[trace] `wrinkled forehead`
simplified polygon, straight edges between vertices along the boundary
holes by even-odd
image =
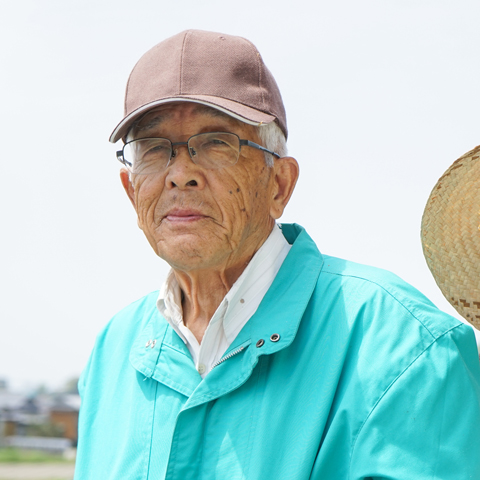
[[[213,119],[221,119],[224,123],[233,127],[252,127],[216,109],[200,104],[189,102],[175,102],[170,104],[160,106],[149,111],[133,124],[127,135],[127,141],[133,138],[138,134],[155,128],[169,122],[173,122],[182,114],[188,113],[192,115],[197,115]]]

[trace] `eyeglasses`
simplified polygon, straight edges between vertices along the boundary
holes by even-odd
[[[187,142],[177,142],[173,143],[167,138],[142,138],[133,140],[126,143],[121,150],[116,153],[118,160],[122,163],[134,174],[147,174],[158,173],[164,170],[169,166],[171,159],[176,157],[178,146],[186,145],[192,162],[206,169],[219,169],[235,165],[239,159],[241,146],[247,146],[255,148],[280,158],[280,155],[248,140],[240,139],[235,133],[215,132],[196,134],[189,138]]]

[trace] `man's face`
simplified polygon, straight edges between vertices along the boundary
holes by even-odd
[[[175,269],[182,271],[213,269],[243,268],[271,231],[278,209],[272,208],[278,190],[276,181],[275,168],[267,167],[263,153],[251,147],[242,147],[239,159],[235,165],[216,170],[206,169],[193,163],[185,146],[179,146],[175,157],[162,173],[143,175],[131,175],[131,185],[126,174],[122,172],[122,180],[136,210],[139,224],[156,253]],[[229,132],[237,134],[241,139],[248,139],[260,144],[254,128],[209,108],[192,103],[168,104],[147,114],[139,124],[135,138],[148,137],[163,137],[175,142],[183,142],[193,135],[206,132]]]

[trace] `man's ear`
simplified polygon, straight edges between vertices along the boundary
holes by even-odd
[[[134,188],[131,182],[130,177],[129,171],[123,168],[120,171],[120,176],[122,184],[134,208],[136,208],[135,201]]]
[[[276,159],[274,164],[275,186],[270,208],[270,215],[275,219],[280,218],[294,190],[299,174],[299,167],[297,161],[292,157],[281,157],[283,158]]]

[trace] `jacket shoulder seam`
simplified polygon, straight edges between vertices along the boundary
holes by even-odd
[[[433,339],[438,339],[453,328],[457,327],[458,325],[440,333],[439,335],[435,335],[425,324],[420,318],[416,315],[393,293],[387,288],[382,284],[371,279],[362,276],[349,274],[347,275],[341,273],[333,272],[327,270],[323,272],[326,273],[341,277],[358,279],[359,280],[375,285],[387,294],[396,302],[402,306],[408,313],[411,316],[417,320],[425,329],[429,333]]]

